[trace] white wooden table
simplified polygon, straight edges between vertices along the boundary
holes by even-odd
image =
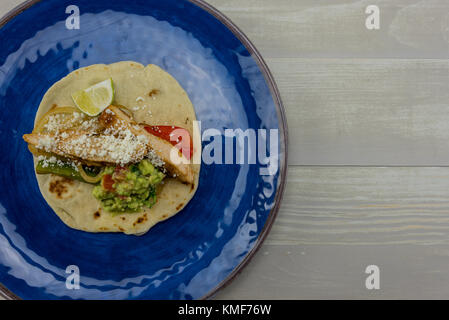
[[[236,23],[258,48],[274,75],[280,89],[287,113],[290,140],[288,184],[279,215],[265,243],[250,263],[234,281],[216,295],[216,299],[258,299],[363,298],[449,298],[449,166],[449,102],[449,1],[443,0],[271,0],[208,0]],[[380,290],[367,290],[365,286],[365,267],[376,264],[380,270]],[[380,10],[380,30],[368,30],[365,25],[367,5],[377,5]],[[21,0],[1,0],[0,11],[2,15],[18,4]]]

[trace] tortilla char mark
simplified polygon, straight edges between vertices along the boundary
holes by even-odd
[[[133,226],[136,226],[136,224],[139,224],[144,222],[148,220],[147,214],[146,213],[142,216],[137,218],[135,222],[134,221]]]
[[[63,177],[62,177],[50,182],[49,189],[50,193],[51,193],[55,194],[57,198],[62,199],[64,194],[68,192],[68,186],[70,186],[74,184],[74,180],[70,179]]]
[[[93,217],[94,215],[94,219],[96,219],[100,218],[101,214],[101,212],[100,214],[101,209],[98,209],[98,210],[94,212]]]
[[[148,95],[150,95],[148,96],[154,98],[154,96],[160,93],[160,90],[158,89],[152,89],[149,93]]]

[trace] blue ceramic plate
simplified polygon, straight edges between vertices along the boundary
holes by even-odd
[[[281,101],[273,80],[263,60],[245,36],[226,18],[216,10],[201,1],[113,0],[32,0],[18,7],[0,21],[0,142],[2,153],[0,163],[0,291],[8,298],[39,299],[195,299],[210,297],[245,265],[266,236],[278,210],[286,175],[286,126]],[[107,64],[124,60],[159,65],[175,77],[185,89],[193,103],[203,132],[208,129],[278,129],[277,146],[280,155],[276,163],[278,170],[272,175],[260,175],[265,164],[202,164],[199,188],[191,202],[176,216],[157,225],[142,237],[111,233],[94,234],[71,229],[64,225],[49,207],[40,194],[33,170],[32,157],[21,137],[32,130],[37,108],[46,90],[55,82],[77,68],[99,63]],[[72,12],[66,8],[74,3],[80,10],[80,29],[68,29],[66,20]],[[77,290],[65,285],[70,282],[67,266],[76,265],[80,273],[80,286]],[[235,143],[233,151],[243,145]],[[203,142],[204,149],[212,140]]]

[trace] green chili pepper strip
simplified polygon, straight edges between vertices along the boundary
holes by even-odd
[[[81,176],[78,171],[71,166],[73,165],[67,164],[47,163],[47,164],[44,168],[44,160],[40,160],[42,161],[39,161],[36,167],[36,172],[39,174],[53,174],[72,179],[78,180],[82,182],[86,182]]]

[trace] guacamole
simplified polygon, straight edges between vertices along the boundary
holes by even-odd
[[[139,211],[144,207],[150,207],[154,205],[156,201],[156,186],[162,181],[165,176],[162,172],[156,169],[148,160],[145,159],[137,164],[133,164],[126,167],[117,166],[115,167],[106,167],[99,185],[95,186],[92,192],[93,196],[100,201],[104,209],[114,214]]]

